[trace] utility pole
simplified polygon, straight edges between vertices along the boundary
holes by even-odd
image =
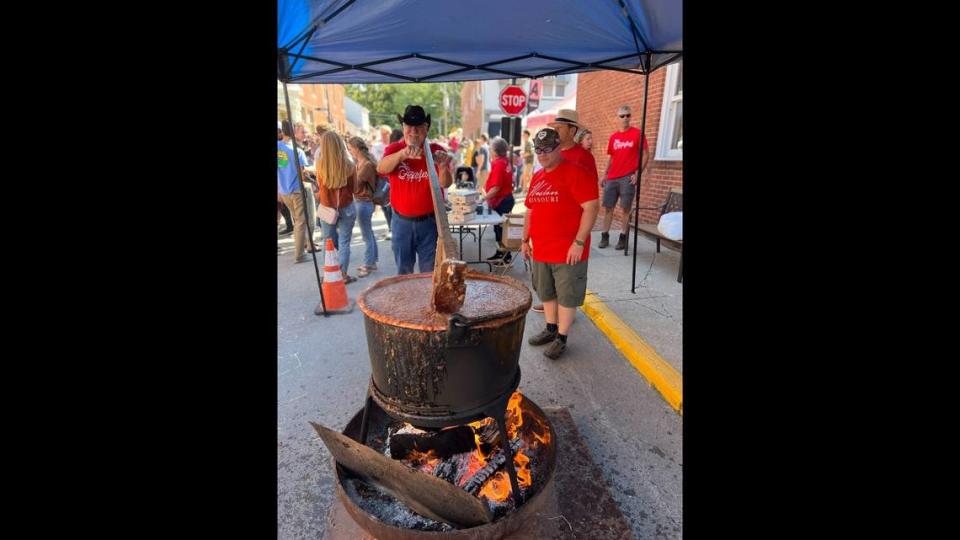
[[[441,88],[443,96],[443,106],[442,135],[444,135],[449,131],[448,114],[449,104],[450,106],[448,91],[448,83],[441,83]]]

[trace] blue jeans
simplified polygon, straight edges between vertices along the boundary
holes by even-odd
[[[399,274],[413,274],[414,261],[419,259],[419,272],[432,272],[436,253],[436,244],[438,236],[435,218],[431,215],[429,219],[418,221],[412,221],[395,212],[393,216],[392,247]]]
[[[510,194],[498,204],[498,206],[493,209],[496,213],[502,216],[511,212],[515,204],[515,200],[512,194]],[[503,227],[500,225],[494,225],[495,237],[498,244],[500,244],[502,240]]]
[[[388,206],[382,206],[381,208],[385,217],[388,227],[388,231],[392,231],[392,216],[393,212],[391,206],[387,205]]]
[[[378,260],[378,248],[372,225],[372,216],[376,206],[370,201],[355,201],[361,232],[366,246],[364,260],[364,265],[369,266],[377,265]]]
[[[346,273],[348,269],[350,257],[350,245],[352,232],[357,216],[356,206],[352,202],[350,205],[340,208],[337,222],[333,226],[321,221],[322,231],[325,247],[327,238],[333,239],[334,247],[338,250],[339,260],[339,265],[342,272]]]

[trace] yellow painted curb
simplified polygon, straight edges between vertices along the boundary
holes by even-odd
[[[627,359],[661,394],[672,408],[682,415],[682,376],[631,328],[625,323],[594,293],[588,290],[582,310],[624,355]]]

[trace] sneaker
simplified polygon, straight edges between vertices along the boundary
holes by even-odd
[[[505,256],[505,252],[500,250],[496,250],[498,251],[492,256],[485,260],[491,261],[503,258]]]
[[[538,304],[531,307],[532,311],[540,313],[544,313],[544,308],[543,304]]]
[[[615,247],[615,250],[625,250],[627,246],[627,238],[626,234],[620,234],[619,237],[618,241]]]
[[[558,332],[551,332],[545,328],[538,334],[532,337],[528,341],[528,343],[533,346],[537,346],[546,344],[557,339]]]
[[[509,264],[512,260],[512,255],[510,252],[506,252],[501,261],[505,264]]]
[[[559,337],[553,340],[553,341],[548,348],[544,350],[543,354],[547,357],[554,360],[560,357],[567,347],[567,344],[562,341]]]
[[[304,255],[301,256],[296,258],[294,262],[296,264],[306,262],[312,260],[312,257]]]
[[[597,247],[600,248],[605,248],[609,246],[609,233],[601,233],[601,240]]]

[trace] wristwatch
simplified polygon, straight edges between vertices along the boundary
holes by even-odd
[[[583,247],[585,245],[584,242],[579,240],[580,239],[575,239],[574,242],[577,246]]]

